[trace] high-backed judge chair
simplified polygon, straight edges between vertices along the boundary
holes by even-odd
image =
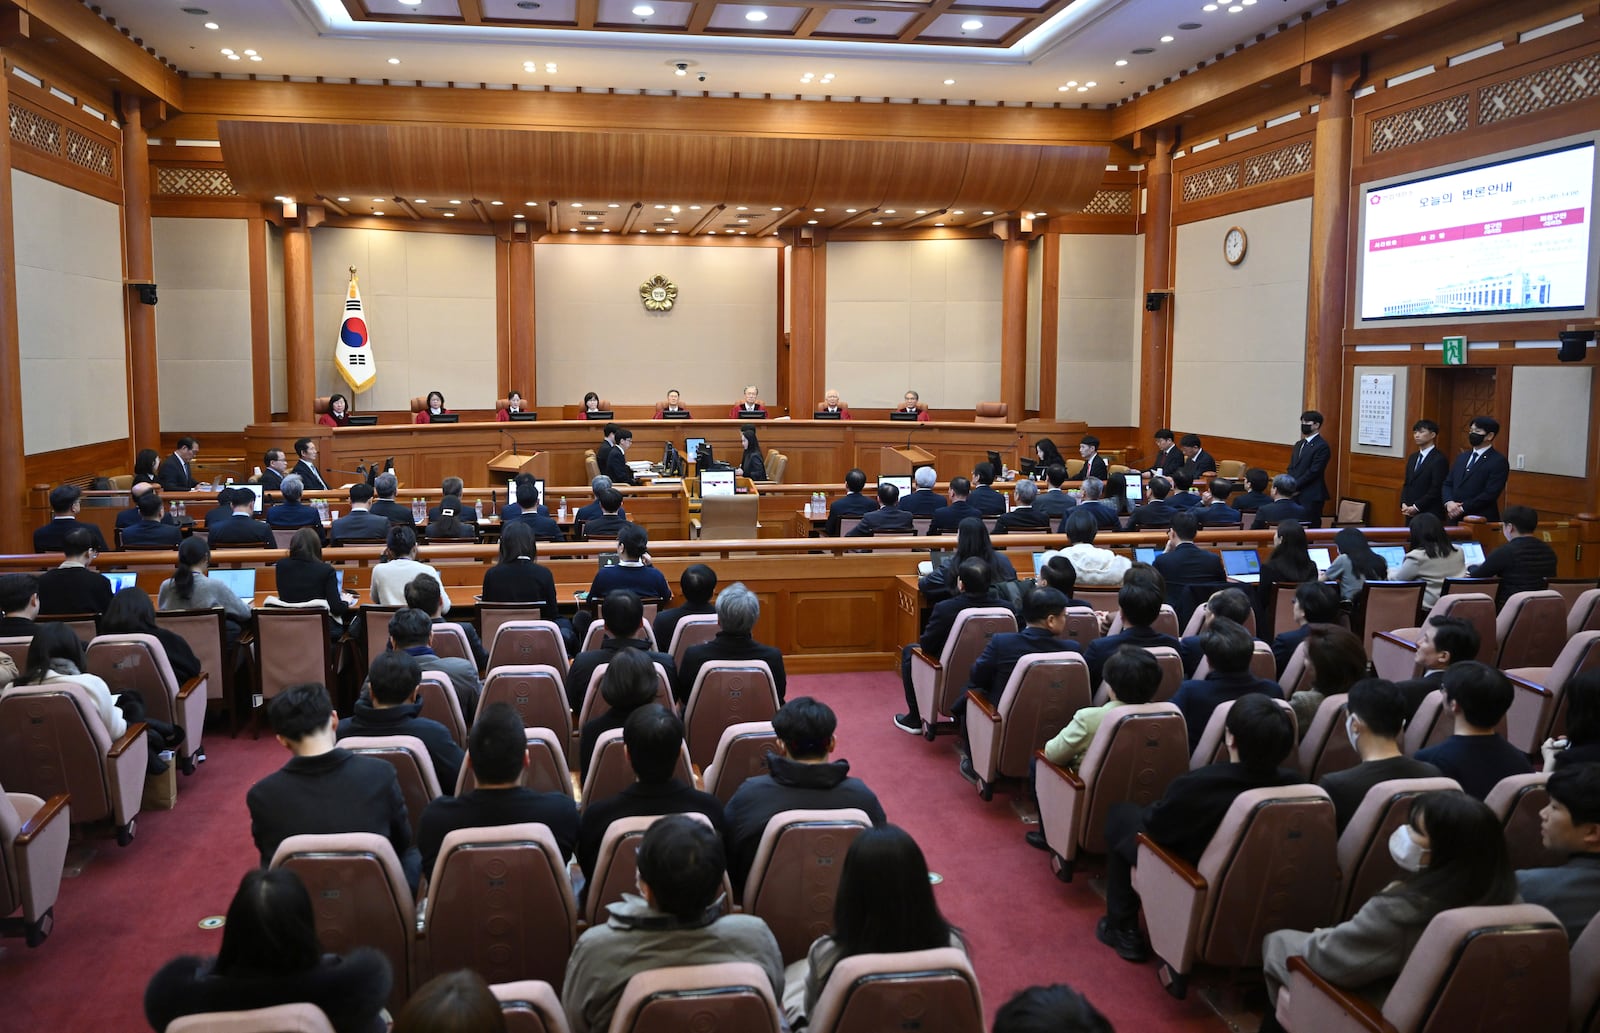
[[[975,407],[974,423],[1006,423],[1009,418],[1009,405],[1004,402],[978,402]]]

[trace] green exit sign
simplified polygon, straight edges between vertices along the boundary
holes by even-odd
[[[1465,336],[1447,336],[1442,338],[1443,350],[1443,360],[1445,365],[1467,365],[1467,340]]]

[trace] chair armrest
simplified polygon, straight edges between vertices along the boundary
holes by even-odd
[[[1047,758],[1043,749],[1034,751],[1039,768],[1046,769],[1076,790],[1081,792],[1085,789],[1085,785],[1078,773],[1068,768],[1054,763]]]
[[[1548,700],[1553,693],[1546,687],[1527,680],[1520,676],[1505,671],[1515,690],[1530,693]]]
[[[1176,856],[1141,832],[1137,834],[1137,845],[1147,850],[1159,861],[1196,891],[1202,891],[1207,887],[1207,882],[1190,863]]]
[[[24,823],[13,842],[14,846],[18,848],[28,845],[54,820],[67,814],[71,794],[57,794],[52,797]]]
[[[1309,989],[1314,989],[1336,1007],[1342,1010],[1353,1026],[1371,1033],[1395,1033],[1395,1029],[1369,1001],[1359,995],[1335,986],[1319,975],[1306,961],[1303,956],[1293,955],[1288,958],[1288,970],[1293,981],[1297,977],[1307,983]],[[1290,1010],[1293,1015],[1296,994],[1291,989],[1290,998]]]
[[[982,693],[977,690],[968,690],[966,694],[969,702],[969,708],[975,706],[992,722],[998,724],[1001,719],[996,705],[992,702]]]
[[[109,749],[107,756],[111,758],[119,757],[131,747],[142,739],[147,728],[146,722],[138,722],[128,726],[123,736],[114,742]]]
[[[940,662],[936,659],[928,655],[921,650],[920,646],[912,648],[912,657],[919,660],[926,665],[936,670],[942,669]]]
[[[202,670],[194,677],[190,679],[181,686],[177,695],[179,700],[185,700],[193,693],[207,684],[208,673]]]

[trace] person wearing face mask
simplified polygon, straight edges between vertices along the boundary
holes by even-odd
[[[1321,527],[1320,516],[1328,495],[1324,474],[1331,458],[1331,449],[1320,433],[1324,416],[1316,410],[1308,410],[1300,418],[1301,439],[1295,443],[1291,455],[1291,461],[1286,473],[1295,479],[1295,496],[1298,503],[1312,518],[1312,526]]]
[[[1458,523],[1466,516],[1482,516],[1491,524],[1500,521],[1498,501],[1506,486],[1509,473],[1509,463],[1505,456],[1492,447],[1500,428],[1499,422],[1490,416],[1477,416],[1469,424],[1468,440],[1471,450],[1457,455],[1442,486],[1445,513],[1449,523]]]
[[[1397,827],[1389,842],[1390,854],[1405,874],[1368,900],[1350,921],[1314,931],[1281,930],[1268,934],[1263,943],[1263,963],[1269,1002],[1279,1002],[1279,991],[1288,984],[1288,959],[1298,954],[1321,978],[1338,987],[1357,991],[1376,1008],[1381,1005],[1430,921],[1442,911],[1463,907],[1506,905],[1517,901],[1517,887],[1500,821],[1485,804],[1456,790],[1422,794],[1412,805],[1408,823]],[[1282,1033],[1271,1005],[1260,1028],[1263,1033]]]
[[[1354,683],[1348,691],[1346,733],[1352,748],[1360,755],[1360,763],[1354,767],[1324,775],[1318,784],[1328,793],[1335,806],[1337,828],[1341,835],[1370,788],[1386,780],[1441,776],[1439,769],[1432,764],[1405,756],[1398,744],[1407,720],[1405,695],[1392,681],[1376,678],[1364,678]]]

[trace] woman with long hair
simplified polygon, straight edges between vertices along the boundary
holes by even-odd
[[[990,569],[990,595],[1002,598],[1015,609],[1020,603],[1021,593],[1015,569],[1006,556],[993,548],[991,537],[983,521],[977,517],[967,517],[958,525],[956,553],[940,566],[919,580],[919,588],[931,601],[936,602],[955,594],[957,572],[962,562],[970,558],[980,558]]]
[[[162,611],[192,609],[222,609],[227,616],[231,635],[237,637],[237,627],[251,621],[252,611],[226,582],[208,577],[210,553],[208,543],[200,537],[189,537],[179,544],[175,574],[160,585],[157,604]]]
[[[597,393],[593,391],[589,391],[583,396],[582,403],[583,418],[588,419],[596,418],[590,414],[595,414],[601,412],[601,400]]]
[[[1517,887],[1500,821],[1484,803],[1458,790],[1424,793],[1413,802],[1408,823],[1397,828],[1389,841],[1390,854],[1405,874],[1369,899],[1349,921],[1311,932],[1283,930],[1268,934],[1262,947],[1269,1002],[1277,1002],[1279,990],[1288,983],[1288,957],[1298,955],[1322,978],[1339,987],[1358,991],[1379,1007],[1430,921],[1442,911],[1463,907],[1505,905],[1517,900]],[[1268,1032],[1281,1029],[1270,1006],[1261,1029]]]
[[[1433,607],[1441,593],[1445,578],[1466,576],[1465,556],[1449,539],[1443,523],[1435,514],[1421,513],[1411,519],[1408,549],[1401,564],[1388,570],[1388,580],[1420,580],[1425,582],[1422,603],[1425,608]]]
[[[628,717],[638,709],[656,701],[660,685],[653,662],[648,652],[634,649],[618,649],[613,653],[601,680],[599,690],[609,709],[584,723],[580,731],[579,759],[580,763],[580,784],[586,781],[595,746],[600,735],[607,730],[623,728]]]
[[[287,556],[275,564],[277,596],[282,602],[297,604],[319,599],[327,602],[331,618],[339,619],[346,616],[357,599],[354,595],[341,593],[336,570],[322,559],[322,544],[317,529],[307,527],[297,530],[291,538]]]
[[[428,540],[464,538],[476,540],[477,536],[476,526],[461,519],[464,504],[458,495],[445,495],[441,499],[437,518],[428,524],[424,533]]]
[[[48,622],[38,625],[29,647],[25,670],[13,681],[14,686],[39,685],[70,681],[82,687],[94,701],[96,711],[114,742],[127,731],[127,717],[114,701],[108,687],[103,679],[84,670],[86,666],[82,642],[74,631],[64,623]]]
[[[1382,580],[1387,577],[1388,567],[1382,557],[1375,553],[1363,532],[1356,527],[1343,527],[1335,534],[1335,543],[1339,553],[1322,576],[1328,580],[1338,579],[1341,595],[1346,600],[1352,600],[1360,593],[1367,580]]]
[[[173,673],[181,684],[201,674],[201,663],[186,640],[176,633],[156,624],[156,612],[147,592],[136,587],[128,587],[117,592],[101,618],[98,631],[102,634],[144,634],[153,636],[159,641],[165,652]]]
[[[1541,746],[1544,761],[1543,770],[1549,772],[1574,763],[1600,762],[1600,668],[1592,668],[1569,679],[1563,691],[1567,706],[1566,733],[1564,737],[1547,739]]]
[[[159,453],[153,449],[146,448],[140,450],[137,454],[132,474],[132,485],[137,485],[144,482],[156,483],[160,458]]]
[[[1310,558],[1305,530],[1301,522],[1290,519],[1282,521],[1275,528],[1274,547],[1269,559],[1260,568],[1260,584],[1265,585],[1274,582],[1298,583],[1317,580],[1319,572],[1314,561]]]
[[[785,995],[784,1006],[792,1025],[801,1022],[814,1008],[836,964],[847,958],[862,954],[907,952],[947,947],[967,949],[958,929],[944,918],[934,897],[924,856],[916,841],[898,826],[886,825],[863,831],[850,846],[845,859],[835,900],[833,931],[815,940],[808,951],[802,985],[792,973]]]
[[[1059,464],[1065,466],[1065,461],[1052,439],[1046,438],[1041,438],[1034,442],[1037,461],[1034,471],[1035,479],[1042,479],[1045,475],[1045,471],[1053,464]]]
[[[347,955],[324,954],[317,935],[311,899],[301,879],[290,868],[252,869],[243,878],[227,912],[219,954],[213,958],[181,956],[164,965],[148,983],[144,997],[145,1016],[153,1029],[160,1033],[174,1020],[187,1015],[251,1010],[289,1003],[310,1003],[320,1008],[338,1033],[379,1033],[387,1027],[382,1014],[391,989],[392,976],[387,958],[373,948],[359,947]]]
[[[1103,500],[1110,503],[1115,513],[1119,518],[1130,515],[1132,511],[1132,505],[1127,496],[1127,474],[1123,472],[1113,472],[1107,477],[1103,494]]]
[[[767,480],[767,473],[761,448],[755,427],[746,423],[740,429],[742,441],[742,451],[739,466],[741,475],[757,481]]]
[[[1329,696],[1347,693],[1354,683],[1368,676],[1369,661],[1360,638],[1349,630],[1336,626],[1318,625],[1310,628],[1305,639],[1307,664],[1311,675],[1311,688],[1291,694],[1288,700],[1297,720],[1297,731],[1303,736],[1324,699]]]

